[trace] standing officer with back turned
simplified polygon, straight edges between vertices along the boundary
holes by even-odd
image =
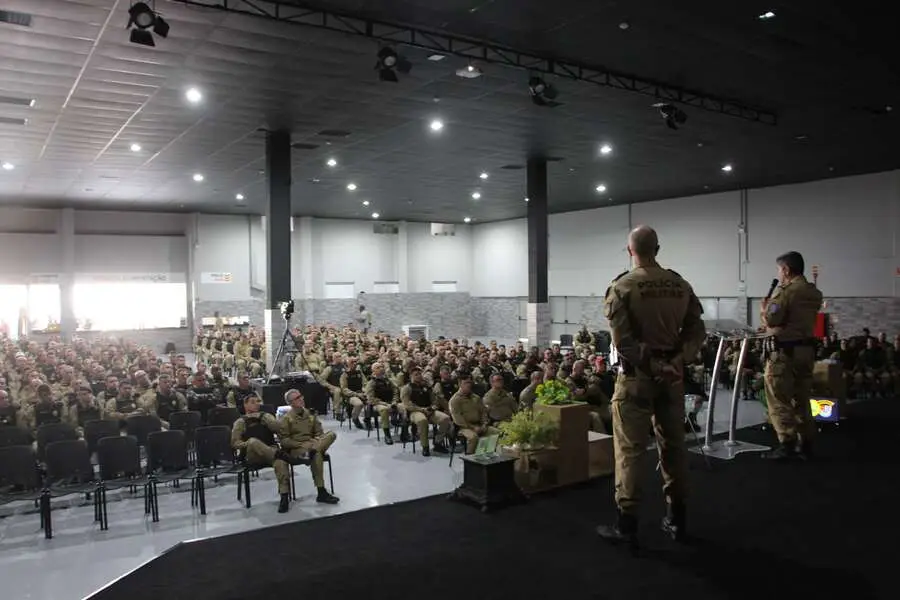
[[[789,252],[776,259],[780,283],[771,298],[764,299],[761,306],[761,321],[766,330],[767,357],[764,378],[769,417],[778,437],[779,447],[765,457],[782,462],[794,458],[808,458],[811,453],[811,445],[816,429],[811,412],[810,398],[817,340],[813,338],[816,316],[821,306],[823,297],[820,291],[804,277],[804,258],[797,252]]]
[[[616,278],[608,288],[605,299],[605,315],[610,325],[613,343],[619,354],[621,370],[618,376],[611,404],[615,461],[615,496],[619,517],[614,525],[597,527],[597,533],[609,541],[636,544],[638,506],[640,498],[640,459],[646,450],[651,422],[659,451],[668,513],[662,523],[663,530],[679,541],[684,539],[687,457],[684,428],[685,412],[682,376],[685,360],[695,357],[706,335],[701,306],[690,284],[675,272],[661,267],[656,259],[659,249],[657,233],[647,226],[640,226],[629,233],[628,250],[635,268]]]

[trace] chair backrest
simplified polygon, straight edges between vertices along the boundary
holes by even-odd
[[[147,472],[170,472],[183,470],[188,468],[188,458],[187,441],[183,431],[176,430],[152,432],[148,435],[147,448]]]
[[[140,446],[145,446],[147,443],[148,435],[154,432],[161,431],[162,427],[160,419],[152,415],[134,415],[126,419],[126,430],[127,434],[134,437]]]
[[[184,432],[187,439],[190,441],[194,439],[196,429],[201,426],[201,421],[202,417],[200,412],[196,411],[177,411],[169,414],[169,430],[179,430]]]
[[[235,460],[235,454],[231,444],[231,429],[225,426],[208,426],[198,428],[195,432],[196,458],[198,467],[206,467],[233,464]]]
[[[208,420],[210,426],[224,426],[231,428],[236,420],[240,417],[238,410],[232,407],[223,407],[217,406],[210,411]]]
[[[99,440],[103,438],[119,436],[120,432],[120,427],[118,421],[108,420],[92,420],[84,423],[83,429],[84,439],[87,445],[89,453],[93,454],[97,449]]]
[[[39,472],[34,451],[30,443],[23,445],[0,447],[0,485],[13,485],[20,486],[29,491],[39,488],[41,484]]]
[[[52,482],[69,482],[85,483],[96,480],[86,443],[81,440],[63,440],[49,443],[46,448],[46,456],[45,460],[48,479]]]
[[[31,435],[26,431],[16,426],[4,426],[0,428],[0,448],[11,446],[31,446]]]
[[[560,346],[564,348],[569,348],[573,347],[574,337],[572,334],[560,334]]]
[[[113,437],[106,437],[99,439],[97,447],[97,455],[101,480],[108,481],[142,475],[140,456],[140,447],[134,437],[117,435]]]
[[[274,405],[268,404],[260,404],[260,410],[265,413],[271,414],[273,416],[277,416],[277,408],[279,408]]]
[[[66,423],[53,423],[43,425],[38,428],[36,434],[38,453],[38,457],[43,460],[46,455],[46,449],[49,444],[62,441],[78,441],[78,436],[76,430],[70,425]]]

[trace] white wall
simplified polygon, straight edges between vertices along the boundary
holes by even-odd
[[[75,242],[74,270],[76,274],[103,273],[115,273],[144,274],[148,273],[185,274],[187,270],[187,242],[185,236],[76,235]]]
[[[195,301],[235,301],[251,299],[250,254],[250,216],[210,215],[201,214],[197,216],[196,244],[194,252]],[[203,273],[230,273],[232,277],[231,283],[203,283]]]
[[[372,293],[375,282],[398,282],[398,235],[374,234],[372,221],[363,221],[315,219],[312,228],[312,260],[313,296],[319,298],[325,297],[325,284],[329,282],[354,283],[355,291]]]
[[[461,292],[469,292],[472,286],[472,227],[468,225],[456,226],[454,236],[432,236],[430,223],[409,223],[407,227],[408,235],[408,292],[413,293],[432,292],[433,281],[457,281],[457,290]]]
[[[509,297],[528,296],[528,237],[525,219],[514,220],[477,225],[473,228],[472,241],[472,295],[488,297]]]

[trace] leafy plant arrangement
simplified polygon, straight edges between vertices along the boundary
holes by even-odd
[[[503,434],[502,439],[505,445],[518,449],[537,449],[555,445],[558,439],[559,431],[559,423],[546,414],[527,411],[520,411],[509,421],[501,423],[499,427]]]
[[[543,405],[561,405],[578,404],[582,402],[574,400],[570,389],[565,383],[555,379],[551,380],[538,385],[535,391],[536,397],[536,402]]]

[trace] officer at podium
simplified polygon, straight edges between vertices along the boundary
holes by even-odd
[[[706,336],[701,306],[690,284],[674,271],[661,267],[657,261],[659,244],[656,232],[648,226],[640,226],[630,232],[627,248],[633,262],[633,269],[620,275],[610,284],[605,297],[605,312],[619,358],[620,367],[611,404],[615,463],[615,497],[619,517],[614,525],[597,527],[597,534],[610,541],[635,544],[637,537],[637,517],[641,491],[640,459],[646,451],[651,422],[659,451],[667,510],[662,529],[676,540],[684,540],[687,461],[684,426],[685,415],[683,377],[685,357],[694,358]]]
[[[761,305],[761,321],[766,329],[767,357],[764,377],[769,417],[778,437],[779,447],[764,457],[777,461],[784,461],[796,458],[807,458],[811,455],[813,439],[816,429],[811,412],[810,399],[817,341],[813,337],[816,317],[823,301],[822,293],[804,277],[804,259],[799,252],[789,252],[776,259],[780,283],[770,298],[764,299]]]

